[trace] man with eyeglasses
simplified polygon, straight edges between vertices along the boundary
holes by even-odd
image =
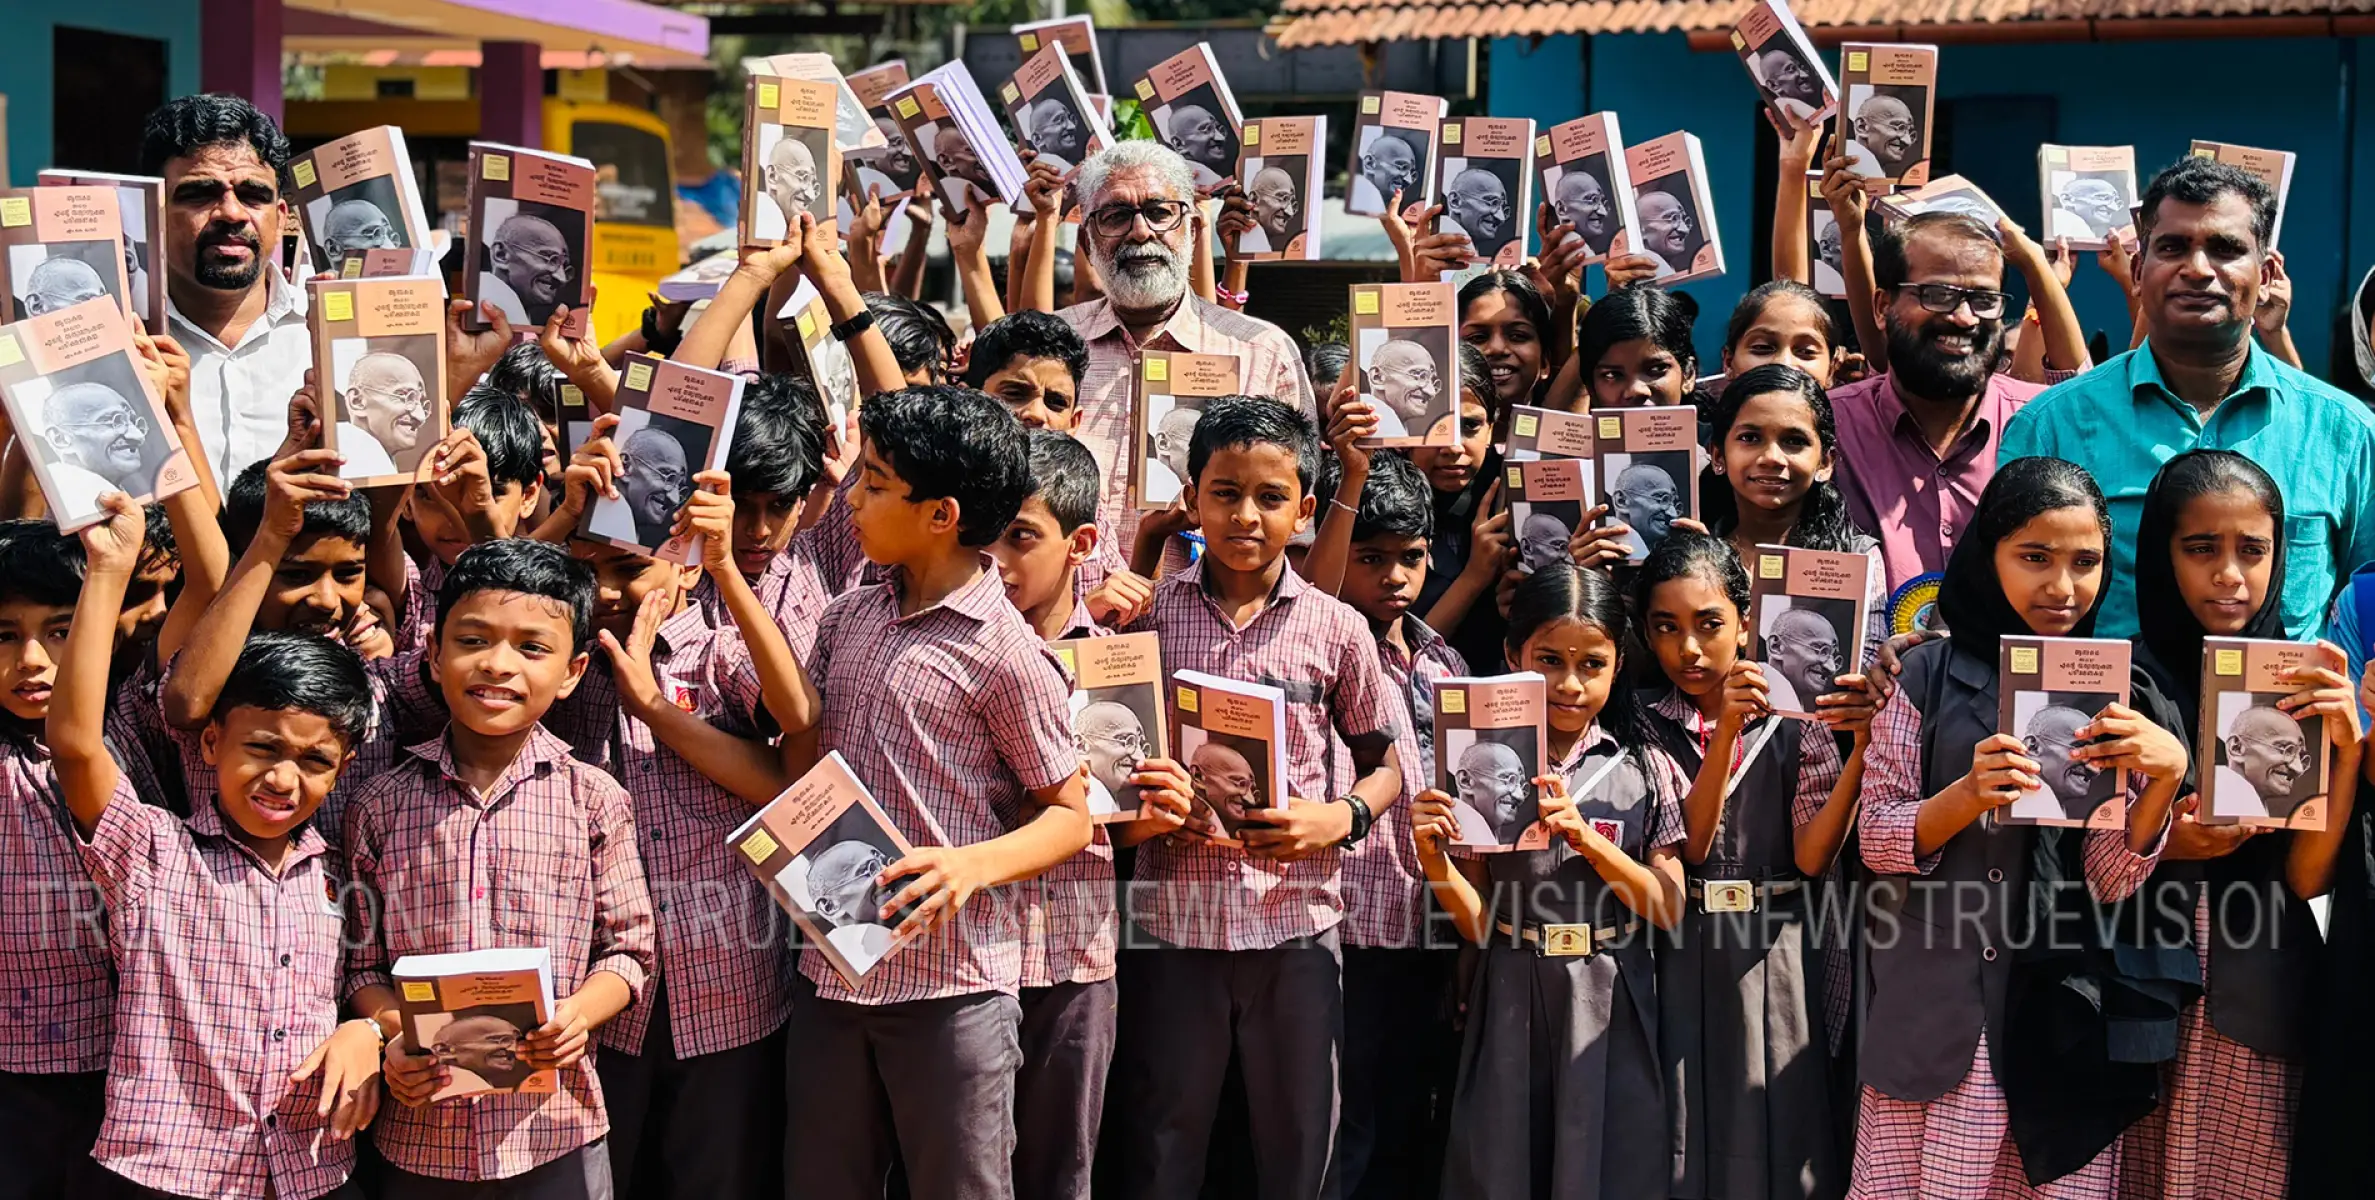
[[[1498,175],[1481,168],[1469,168],[1458,175],[1447,185],[1444,201],[1445,211],[1442,232],[1463,234],[1469,239],[1474,255],[1489,262],[1509,240],[1513,229],[1508,188]]]
[[[1255,173],[1246,190],[1255,228],[1240,235],[1240,249],[1246,252],[1295,252],[1301,233],[1300,206],[1295,179],[1286,170],[1273,166],[1266,166]]]
[[[47,258],[26,274],[22,316],[31,317],[49,314],[109,294],[98,270],[80,258],[61,256]]]
[[[2245,454],[2269,473],[2284,496],[2285,567],[2279,596],[2284,628],[2297,638],[2315,634],[2349,571],[2375,557],[2375,417],[2364,404],[2286,363],[2255,342],[2254,329],[2277,260],[2271,247],[2275,199],[2260,178],[2232,166],[2187,156],[2159,173],[2144,191],[2137,228],[2140,245],[2130,267],[2147,336],[2139,346],[2042,395],[2012,421],[2003,441],[2006,455],[2048,454],[2077,463],[2093,475],[2108,500],[2114,528],[2096,636],[2128,637],[2138,628],[2134,578],[2138,530],[2145,493],[2164,462],[2187,449],[2210,448]]]
[[[2298,719],[2274,707],[2251,705],[2238,712],[2221,737],[2224,761],[2216,766],[2213,796],[2217,816],[2290,818],[2306,796],[2294,797],[2295,784],[2313,769],[2315,744],[2306,738]]]
[[[382,351],[362,355],[350,370],[346,387],[339,393],[343,419],[337,425],[337,446],[344,460],[338,473],[346,479],[364,479],[408,473],[418,465],[421,432],[430,415],[430,400],[419,367],[401,354]]]
[[[334,269],[349,254],[359,255],[368,250],[401,248],[402,241],[393,222],[375,203],[365,199],[350,199],[334,204],[324,222],[323,253]]]
[[[99,511],[98,496],[115,490],[137,497],[153,491],[155,471],[147,458],[151,423],[145,413],[116,388],[97,382],[76,382],[58,388],[43,405],[40,435],[50,454],[49,471],[52,503],[61,518],[72,519]]]
[[[489,243],[487,264],[480,276],[479,298],[494,305],[516,326],[541,326],[565,302],[564,287],[573,279],[577,267],[570,261],[569,246],[562,232],[547,219],[524,212],[507,217],[496,229]]]
[[[683,446],[665,430],[646,427],[630,436],[622,448],[624,467],[617,486],[634,520],[638,542],[645,547],[658,547],[670,537],[676,517],[692,494],[691,469]]]

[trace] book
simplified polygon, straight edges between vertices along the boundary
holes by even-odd
[[[1141,352],[1137,370],[1131,488],[1141,511],[1170,508],[1191,480],[1188,465],[1191,434],[1205,406],[1216,398],[1242,393],[1242,363],[1238,356],[1149,349]]]
[[[1361,93],[1356,113],[1348,171],[1347,213],[1381,217],[1399,190],[1404,210],[1433,203],[1437,153],[1436,140],[1449,103],[1442,97],[1412,93],[1372,90]]]
[[[1468,117],[1446,120],[1441,127],[1437,191],[1444,209],[1437,232],[1464,234],[1470,241],[1473,261],[1498,267],[1518,267],[1526,255],[1534,212],[1531,159],[1534,146],[1534,122],[1529,118]]]
[[[897,932],[913,907],[883,918],[881,910],[907,883],[878,884],[880,874],[914,849],[835,750],[729,835],[728,842],[833,968],[854,988],[907,943]],[[938,841],[939,829],[928,831]]]
[[[1929,182],[1938,50],[1934,45],[1847,43],[1842,45],[1840,127],[1832,144],[1847,153],[1850,172],[1884,185],[1916,187]]]
[[[858,408],[861,397],[851,354],[846,345],[832,335],[832,318],[813,282],[803,276],[795,286],[778,318],[791,322],[797,354],[815,386],[836,434],[841,428],[848,413]]]
[[[2000,639],[2000,691],[1998,731],[2019,739],[2041,769],[2042,787],[2029,790],[2008,806],[1992,810],[2002,824],[2102,828],[2126,827],[2126,792],[2122,770],[2100,770],[2073,758],[2079,734],[2109,703],[2129,704],[2132,643],[2125,640],[2007,635]]]
[[[2280,240],[2284,213],[2297,156],[2291,151],[2266,150],[2194,138],[2190,146],[2189,154],[2239,167],[2259,177],[2269,186],[2275,197],[2276,215],[2267,249],[2276,249]]]
[[[1786,0],[1757,0],[1731,30],[1731,43],[1751,77],[1760,100],[1783,128],[1808,125],[1825,119],[1838,110],[1839,87]]]
[[[1871,558],[1863,553],[1838,553],[1760,543],[1751,575],[1752,657],[1762,665],[1772,713],[1813,720],[1818,696],[1838,691],[1837,676],[1860,672],[1868,619]]]
[[[694,490],[693,476],[704,471],[725,469],[746,381],[741,375],[703,369],[637,352],[628,354],[614,408],[621,420],[611,435],[621,451],[623,471],[616,482],[619,498],[597,497],[582,519],[576,536],[687,565],[700,563],[703,538],[698,534],[681,538],[671,535],[675,520]]]
[[[888,143],[888,135],[877,126],[868,110],[869,106],[842,74],[831,55],[811,52],[783,54],[757,60],[745,60],[747,74],[826,84],[834,89],[833,142],[843,152],[881,148]]]
[[[1628,562],[1638,565],[1664,539],[1676,518],[1698,517],[1698,479],[1697,410],[1693,405],[1594,410],[1594,503],[1610,507],[1609,521],[1628,526],[1631,551]]]
[[[662,301],[688,302],[711,299],[739,264],[739,255],[732,250],[719,250],[660,280],[657,290]]]
[[[297,209],[314,273],[333,273],[345,279],[397,275],[438,276],[439,251],[432,243],[432,219],[422,200],[413,162],[402,128],[383,124],[328,142],[290,160],[285,170],[292,188],[287,200]]]
[[[523,1053],[527,1037],[549,1020],[555,1007],[550,950],[540,947],[399,956],[389,971],[397,991],[404,1035],[414,1054],[434,1057],[451,1072],[449,1082],[434,1095],[433,1102],[491,1093],[548,1094],[558,1092],[558,1071],[532,1069]]]
[[[881,146],[849,151],[844,157],[850,173],[843,202],[846,209],[851,198],[877,194],[887,202],[909,196],[916,186],[922,169],[892,113],[889,96],[910,82],[904,60],[892,60],[851,74],[846,80],[885,139]],[[846,210],[840,214],[846,225],[853,215]]]
[[[1569,559],[1570,539],[1584,526],[1586,512],[1592,505],[1594,463],[1586,458],[1551,457],[1506,463],[1501,487],[1510,512],[1510,529],[1520,552],[1518,567],[1525,574]]]
[[[1107,122],[1096,110],[1071,58],[1052,41],[1025,59],[999,93],[1023,144],[1061,171],[1069,171],[1114,142]]]
[[[1062,51],[1087,92],[1101,95],[1109,92],[1092,16],[1079,14],[1013,25],[1010,29],[1021,51],[1026,57],[1036,54],[1045,46],[1054,46]]]
[[[2316,644],[2212,636],[2204,638],[2198,740],[2194,759],[2202,801],[2196,817],[2205,823],[2321,831],[2327,828],[2333,752],[2321,714],[2286,712],[2276,704],[2299,690],[2284,677],[2299,668],[2343,667]]]
[[[949,63],[892,94],[892,113],[923,173],[958,212],[978,202],[975,197],[1006,202],[1011,207],[1021,203],[1025,169],[962,63]]]
[[[158,258],[166,208],[162,178],[51,169],[37,173],[37,186],[111,187],[116,191],[127,289],[131,310],[152,336],[166,334],[165,270]]]
[[[1242,261],[1283,260],[1318,261],[1321,257],[1323,158],[1327,140],[1325,116],[1259,118],[1245,121],[1236,178],[1243,182],[1255,225],[1241,234],[1227,257]]]
[[[479,310],[480,303],[494,303],[521,335],[532,335],[557,311],[566,311],[565,330],[572,338],[585,334],[593,300],[588,258],[595,194],[595,168],[589,160],[493,143],[471,142],[470,152],[463,296],[471,305],[463,320],[463,329],[478,332],[492,326]]]
[[[1511,462],[1523,462],[1555,457],[1590,458],[1596,450],[1590,414],[1520,405],[1511,408],[1510,433],[1504,458]]]
[[[125,315],[112,298],[98,297],[0,327],[0,396],[55,524],[69,534],[106,518],[97,498],[108,491],[121,491],[143,505],[198,485],[195,466],[177,438],[172,420],[141,367]]]
[[[431,276],[309,281],[308,318],[324,447],[344,456],[338,475],[362,488],[412,484],[422,459],[440,443],[447,433],[446,326],[447,301],[442,281]]]
[[[1586,264],[1632,253],[1639,240],[1639,221],[1618,116],[1604,111],[1559,124],[1535,139],[1536,165],[1546,202],[1552,206],[1555,223],[1569,226],[1587,245]]]
[[[1284,808],[1288,797],[1285,717],[1287,700],[1284,689],[1185,670],[1172,672],[1172,707],[1178,726],[1173,745],[1193,784],[1195,805],[1183,829],[1222,846],[1238,846],[1252,811]]]
[[[1458,403],[1460,388],[1457,351],[1458,308],[1453,284],[1435,283],[1358,283],[1351,285],[1351,333],[1361,398],[1375,406],[1379,432],[1363,444],[1393,447],[1455,444],[1458,439]]]
[[[564,463],[574,450],[592,439],[592,423],[597,414],[582,389],[564,381],[558,388],[558,423],[563,444],[559,449]]]
[[[1695,135],[1679,132],[1625,149],[1625,157],[1633,188],[1642,251],[1658,260],[1657,280],[1667,285],[1724,274],[1725,264],[1701,143]]]
[[[2040,240],[2049,247],[2066,238],[2073,250],[2102,251],[2113,241],[2134,242],[2136,234],[2132,213],[2139,196],[2133,148],[2045,145],[2038,149],[2038,168],[2046,227]]]
[[[1141,816],[1141,790],[1129,780],[1146,759],[1170,757],[1163,701],[1163,681],[1158,634],[1144,633],[1056,640],[1049,646],[1071,675],[1072,689],[1068,702],[1075,737],[1089,770],[1089,811],[1093,822],[1128,821]]]
[[[1200,42],[1156,64],[1133,85],[1142,110],[1147,113],[1159,139],[1189,162],[1198,190],[1209,190],[1234,171],[1239,154],[1243,117],[1218,61],[1206,42]]]
[[[1913,190],[1879,197],[1872,203],[1886,224],[1895,225],[1919,215],[1936,212],[1952,212],[1971,217],[2000,240],[1997,225],[2004,215],[2003,210],[1977,185],[1959,175],[1948,174]]]
[[[838,91],[829,83],[753,74],[746,88],[743,174],[753,185],[742,188],[740,206],[741,244],[745,249],[778,247],[797,235],[798,216],[805,213],[822,226],[837,222],[836,193],[841,177],[841,149],[833,132]]]
[[[1818,294],[1828,298],[1845,299],[1848,291],[1844,275],[1844,257],[1842,236],[1838,221],[1821,189],[1821,175],[1810,173],[1807,177],[1807,215],[1811,285]]]
[[[90,299],[106,296],[127,316],[136,316],[126,273],[118,192],[114,187],[48,187],[0,190],[0,285],[4,285],[9,322],[58,312]]]
[[[1458,830],[1453,846],[1479,852],[1548,849],[1550,830],[1539,820],[1540,796],[1534,780],[1543,774],[1546,739],[1546,681],[1540,674],[1528,672],[1492,677],[1445,677],[1433,684],[1434,761],[1433,787],[1451,797]]]
[[[845,80],[869,114],[887,117],[889,96],[910,82],[911,77],[904,59],[891,59],[847,74]],[[895,144],[900,140],[893,131],[885,130],[887,144]],[[877,129],[883,128],[878,120]]]

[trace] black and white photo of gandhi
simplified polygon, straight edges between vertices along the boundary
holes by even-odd
[[[2241,692],[2219,693],[2217,711],[2216,769],[2207,813],[2222,818],[2290,818],[2322,789],[2316,760],[2324,734],[2322,716],[2299,720],[2275,706],[2279,695]]]
[[[2112,799],[2120,771],[2101,770],[2077,759],[2074,753],[2079,743],[2079,731],[2091,724],[2101,709],[2118,698],[2113,694],[2021,690],[2014,696],[2014,723],[2027,756],[2039,764],[2043,788],[2016,800],[2009,815],[2020,818],[2084,822],[2104,803]]]
[[[343,478],[358,479],[412,474],[437,438],[427,432],[436,400],[426,381],[434,378],[442,349],[438,336],[424,335],[338,339],[331,343],[337,448],[344,460],[339,472]]]
[[[1572,535],[1583,519],[1581,501],[1565,501],[1512,501],[1511,506],[1511,527],[1516,533],[1520,554],[1519,566],[1522,573],[1529,574],[1569,558]]]
[[[53,313],[102,296],[114,298],[121,305],[123,298],[117,291],[122,251],[119,242],[110,240],[11,245],[7,250],[12,307],[9,319],[15,321]]]
[[[780,242],[789,237],[800,213],[808,213],[821,223],[834,218],[821,163],[829,162],[828,131],[763,122],[759,128],[757,150],[766,202],[754,206],[752,237],[761,242]]]
[[[1593,256],[1607,256],[1621,227],[1613,197],[1607,184],[1608,156],[1603,153],[1590,155],[1566,164],[1553,166],[1545,173],[1551,203],[1557,223],[1571,225]]]
[[[1268,761],[1263,743],[1229,734],[1210,732],[1190,725],[1180,729],[1180,754],[1190,776],[1196,802],[1187,824],[1209,836],[1234,840],[1248,821],[1247,813],[1269,807]]]
[[[177,448],[170,431],[159,425],[130,357],[115,353],[12,388],[30,426],[25,442],[47,474],[46,496],[61,525],[78,523],[101,512],[98,497],[117,490],[137,499],[153,495],[158,477]]]
[[[122,244],[125,278],[134,315],[153,328],[163,321],[163,313],[151,311],[150,285],[153,230],[149,229],[150,217],[146,192],[138,188],[118,188],[123,240]]]
[[[1539,816],[1539,808],[1528,764],[1539,761],[1536,730],[1530,727],[1485,729],[1449,729],[1441,732],[1436,752],[1446,788],[1464,808],[1458,814],[1461,841],[1481,845],[1514,845]]]
[[[1429,133],[1423,130],[1371,125],[1359,128],[1359,141],[1346,209],[1355,215],[1383,215],[1399,190],[1406,208],[1421,198],[1421,181],[1426,165],[1429,148]]]
[[[1198,188],[1207,189],[1235,173],[1239,147],[1238,134],[1231,126],[1213,87],[1209,83],[1199,85],[1153,110],[1153,123],[1164,143],[1189,162]]]
[[[1145,507],[1168,506],[1191,480],[1188,454],[1193,431],[1201,415],[1204,396],[1148,396],[1147,443],[1141,450],[1145,462],[1140,504]]]
[[[1706,239],[1687,173],[1677,172],[1641,186],[1636,201],[1643,249],[1660,262],[1659,277],[1689,271]]]
[[[872,119],[851,89],[844,82],[839,85],[835,113],[834,140],[845,152],[862,146],[868,134],[873,128]]]
[[[1799,54],[1795,45],[1785,34],[1778,32],[1748,59],[1748,65],[1761,97],[1771,106],[1800,122],[1810,119],[1823,105],[1822,84],[1819,72]]]
[[[1609,454],[1600,465],[1605,474],[1605,501],[1612,509],[1609,519],[1629,527],[1630,562],[1638,564],[1669,535],[1673,520],[1686,515],[1685,498],[1678,481],[1694,470],[1690,450]]]
[[[2048,242],[2061,238],[2088,241],[2105,241],[2115,229],[2129,224],[2129,213],[2133,203],[2134,178],[2128,172],[2055,170],[2048,173],[2048,189],[2051,199]]]
[[[1465,234],[1476,257],[1490,262],[1513,238],[1518,224],[1515,211],[1519,189],[1516,174],[1521,168],[1520,160],[1495,158],[1474,159],[1462,157],[1445,159],[1441,231]]]
[[[1846,289],[1843,271],[1843,250],[1841,234],[1836,217],[1824,205],[1812,205],[1809,210],[1813,266],[1813,285],[1818,293],[1831,297],[1845,297]]]
[[[584,264],[587,229],[584,213],[537,202],[498,197],[484,201],[485,234],[478,298],[496,304],[514,325],[541,327],[553,312],[580,295],[575,283]]]
[[[887,139],[884,147],[855,153],[851,157],[860,165],[859,192],[862,198],[869,186],[880,186],[879,195],[886,197],[914,190],[921,171],[920,164],[906,136],[889,116],[875,116],[875,124]]]
[[[1856,602],[1850,599],[1807,597],[1772,594],[1762,597],[1757,615],[1758,659],[1764,664],[1769,706],[1776,712],[1812,713],[1819,696],[1839,690],[1835,678],[1846,670],[1845,648],[1855,644]]]
[[[846,413],[858,406],[859,396],[852,359],[846,346],[837,339],[827,336],[805,350],[813,380],[828,412],[834,415],[836,429]]]
[[[913,908],[885,920],[880,911],[909,881],[879,882],[881,874],[903,855],[863,806],[853,804],[777,873],[775,884],[799,911],[824,928],[824,938],[853,970],[863,975],[891,950],[898,924]]]
[[[593,533],[655,550],[668,540],[676,518],[694,489],[692,478],[706,458],[713,431],[697,423],[636,408],[622,408],[620,424],[613,434],[621,451],[623,470],[616,483],[621,498],[598,497],[589,530]]]
[[[944,199],[959,211],[969,211],[974,194],[994,199],[999,193],[978,155],[951,118],[947,123],[929,122],[916,126],[912,136],[913,148],[927,155],[938,175]]]
[[[420,1014],[415,1023],[427,1054],[452,1072],[452,1085],[460,1094],[479,1091],[508,1091],[517,1089],[535,1070],[520,1053],[529,1033],[539,1026],[533,1002],[470,1006],[450,1013]]]
[[[1848,87],[1843,110],[1848,114],[1849,136],[1843,146],[1849,158],[1848,171],[1865,177],[1897,179],[1921,160],[1923,133],[1921,124],[1926,106],[1926,89],[1920,86],[1858,84]]]
[[[408,238],[399,217],[402,210],[393,176],[373,176],[325,193],[307,203],[308,226],[319,233],[315,249],[317,269],[336,272],[346,256],[376,249],[405,249]]]
[[[1374,404],[1379,438],[1423,437],[1436,427],[1455,419],[1452,388],[1444,366],[1450,360],[1449,331],[1441,328],[1373,328],[1356,331],[1356,347],[1362,367],[1362,394]]]
[[[1141,805],[1141,789],[1130,780],[1145,759],[1155,754],[1151,734],[1161,719],[1154,690],[1143,686],[1086,689],[1071,696],[1074,738],[1090,773],[1089,806],[1092,818],[1137,811]]]
[[[1058,170],[1069,170],[1087,157],[1090,134],[1089,119],[1075,110],[1065,89],[1051,86],[1023,111],[1023,138],[1039,158],[1051,162]]]
[[[1300,154],[1245,159],[1247,197],[1255,226],[1240,235],[1239,250],[1245,253],[1285,252],[1303,231],[1303,211],[1302,180],[1308,168],[1308,157]]]

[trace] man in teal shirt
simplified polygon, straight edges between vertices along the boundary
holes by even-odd
[[[2140,207],[2140,248],[2133,267],[2148,335],[2144,344],[2040,395],[2012,418],[2002,440],[2001,461],[2043,454],[2078,463],[2094,475],[2109,500],[2114,525],[2110,569],[2096,631],[2099,636],[2130,637],[2136,632],[2135,544],[2144,495],[2163,462],[2184,451],[2204,446],[2245,454],[2269,472],[2285,495],[2286,571],[2281,583],[2284,626],[2296,639],[2316,637],[2342,579],[2375,556],[2375,417],[2364,404],[2277,359],[2252,341],[2254,318],[2268,274],[2267,248],[2274,217],[2272,192],[2257,177],[2232,166],[2190,156],[2164,170],[2149,184]]]

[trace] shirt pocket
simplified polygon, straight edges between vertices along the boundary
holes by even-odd
[[[2282,609],[2288,613],[2315,612],[2320,623],[2336,582],[2331,519],[2321,514],[2288,514],[2285,519],[2285,570],[2282,585]],[[2288,628],[2297,637],[2311,631]]]
[[[582,845],[532,848],[507,848],[499,858],[502,876],[496,891],[492,925],[518,937],[520,946],[548,945],[560,956],[564,940],[592,929],[590,861]]]

